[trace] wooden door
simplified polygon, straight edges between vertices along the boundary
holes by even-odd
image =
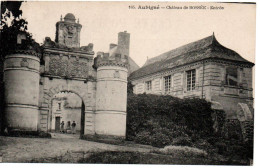
[[[80,136],[84,135],[84,131],[85,119],[85,106],[83,100],[82,102],[81,113],[81,117],[80,132]]]
[[[60,131],[60,117],[55,117],[55,131],[58,132]]]

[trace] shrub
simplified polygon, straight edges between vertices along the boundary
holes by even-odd
[[[133,140],[138,143],[149,144],[154,146],[161,147],[172,144],[174,138],[180,137],[197,136],[193,139],[196,139],[202,137],[207,137],[213,133],[213,124],[211,114],[212,113],[211,104],[203,99],[193,98],[195,99],[181,99],[167,95],[165,96],[153,95],[145,94],[137,95],[132,94],[128,95],[127,110],[127,140]],[[185,143],[190,143],[188,142],[182,142]]]
[[[157,147],[164,147],[166,145],[171,143],[171,139],[173,139],[168,135],[164,133],[160,132],[159,132],[152,134],[149,133],[151,132],[143,131],[141,132],[139,132],[136,137],[135,142],[143,144],[150,145]]]
[[[225,143],[221,142],[217,142],[216,141],[215,146],[218,150],[219,155],[220,154],[224,154],[227,150],[227,145]]]
[[[212,113],[212,118],[214,123],[213,127],[216,134],[218,134],[215,136],[224,136],[224,128],[226,115],[224,111],[222,110],[218,110],[214,109]]]
[[[177,146],[192,146],[192,142],[190,137],[176,137],[178,138],[174,138],[171,144]]]
[[[200,138],[193,142],[192,147],[194,147],[205,150],[206,151],[209,153],[217,153],[217,148],[216,150],[215,146],[211,145],[207,140],[207,139]]]

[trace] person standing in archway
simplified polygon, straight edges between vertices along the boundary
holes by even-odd
[[[72,126],[72,134],[76,134],[76,125],[75,121],[73,121]]]
[[[69,133],[71,133],[71,124],[69,120],[67,123],[67,125],[66,132]]]
[[[66,132],[64,130],[64,124],[65,126],[64,121],[61,122],[61,127],[60,132],[62,133]]]

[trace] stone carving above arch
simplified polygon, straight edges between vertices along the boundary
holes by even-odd
[[[64,77],[64,76],[68,77],[87,78],[89,73],[89,66],[87,60],[81,61],[80,61],[78,56],[73,58],[66,60],[67,59],[54,58],[50,58],[49,65],[49,69],[48,73],[51,75]],[[77,58],[78,57],[78,60]]]

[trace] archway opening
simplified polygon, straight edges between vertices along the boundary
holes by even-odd
[[[48,131],[54,133],[59,137],[78,137],[84,134],[85,111],[85,105],[81,97],[77,94],[73,92],[69,91],[60,91],[60,92],[56,94],[52,97],[51,102],[50,109],[48,117]],[[69,136],[64,136],[67,135]]]

